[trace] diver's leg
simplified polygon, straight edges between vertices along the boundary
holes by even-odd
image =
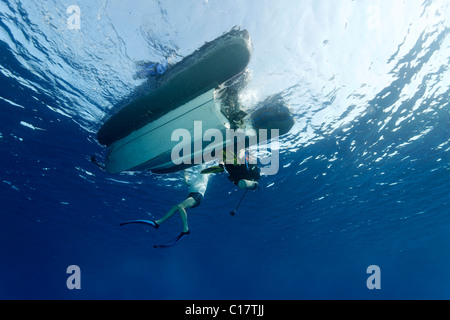
[[[164,222],[168,219],[173,216],[173,214],[178,210],[178,206],[180,205],[175,205],[161,218],[155,221],[158,225],[159,225]]]
[[[187,209],[193,207],[195,204],[195,200],[191,197],[190,197],[177,206],[183,225],[183,232],[185,233],[189,231],[187,217],[187,213],[185,209]]]
[[[154,245],[154,248],[162,248],[171,247],[175,245],[181,241],[184,237],[190,234],[187,221],[187,214],[185,209],[190,208],[196,205],[196,199],[190,197],[178,205],[175,206],[162,218],[159,221],[163,222],[169,218],[177,211],[179,212],[183,223],[183,231],[179,236],[172,240],[167,243],[160,245]]]
[[[163,217],[158,220],[154,221],[159,225],[167,220],[174,215],[177,210],[180,214],[183,222],[183,229],[187,229],[187,215],[185,209],[187,209],[195,205],[195,200],[190,197],[181,203],[172,207]]]

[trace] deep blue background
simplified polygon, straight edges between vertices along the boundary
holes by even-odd
[[[192,235],[179,246],[166,250],[155,250],[151,246],[177,234],[181,224],[175,219],[157,231],[143,227],[118,228],[119,222],[130,218],[146,218],[145,211],[158,215],[185,196],[186,190],[178,185],[173,192],[167,187],[158,186],[153,175],[124,176],[117,179],[130,184],[118,183],[107,179],[116,178],[100,171],[89,162],[89,155],[104,152],[95,142],[94,138],[69,119],[59,119],[48,109],[33,109],[32,102],[2,79],[2,88],[10,88],[5,96],[27,108],[21,109],[2,102],[1,131],[2,202],[1,229],[1,298],[205,298],[249,299],[346,298],[449,298],[449,213],[448,209],[449,179],[446,153],[432,150],[448,136],[448,117],[422,120],[434,122],[435,129],[426,138],[406,148],[400,157],[360,168],[354,166],[361,158],[357,151],[349,152],[349,142],[336,143],[338,133],[288,156],[282,156],[282,163],[291,162],[291,166],[281,169],[278,175],[262,180],[263,189],[248,194],[235,218],[228,214],[242,195],[223,176],[215,176],[211,181],[204,203],[189,213]],[[344,134],[355,139],[357,150],[380,134],[364,118]],[[82,290],[73,293],[65,287],[66,267],[72,264],[80,265],[82,273]],[[382,270],[382,290],[376,292],[366,289],[366,268],[374,263]],[[37,112],[44,120],[46,131],[32,130],[19,124],[19,120],[25,121]],[[337,152],[339,158],[327,169],[329,162],[315,159],[316,155],[331,156]],[[298,173],[299,163],[311,156],[305,171]],[[89,176],[76,168],[83,168],[96,176]],[[401,133],[384,141],[401,139]],[[273,187],[265,188],[271,181],[278,181]],[[379,116],[375,110],[371,117]]]

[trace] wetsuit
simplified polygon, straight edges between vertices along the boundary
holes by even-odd
[[[260,170],[257,164],[243,164],[239,165],[229,164],[225,164],[225,167],[229,175],[228,179],[236,185],[238,185],[239,181],[243,179],[248,180],[256,181],[260,180]]]

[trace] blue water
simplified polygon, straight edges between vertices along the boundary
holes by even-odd
[[[450,299],[450,168],[449,164],[450,14],[448,1],[306,1],[105,1],[4,1],[0,2],[0,190],[1,197],[0,234],[0,299]],[[260,189],[247,195],[234,218],[229,214],[243,194],[222,175],[212,177],[202,206],[188,211],[191,235],[175,248],[155,250],[151,245],[168,241],[180,232],[181,222],[175,217],[157,230],[143,226],[118,227],[121,220],[157,218],[187,195],[182,173],[160,176],[142,172],[114,175],[106,174],[89,161],[93,153],[101,160],[107,151],[96,142],[96,132],[110,109],[143,81],[136,76],[138,61],[175,62],[237,25],[248,30],[253,40],[254,54],[249,67],[253,79],[240,98],[249,109],[272,94],[280,93],[290,104],[297,122],[289,135],[280,140],[280,169],[277,175],[262,177]],[[66,268],[77,264],[81,271],[81,290],[68,290]],[[366,285],[368,265],[380,266],[381,290],[369,290]],[[80,29],[67,28],[67,6],[74,4],[81,8]]]

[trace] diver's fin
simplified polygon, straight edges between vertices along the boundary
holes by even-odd
[[[174,246],[180,242],[184,237],[190,234],[190,231],[186,231],[188,232],[183,232],[178,236],[172,240],[164,244],[159,245],[155,245],[152,247],[157,248],[165,248]]]
[[[158,225],[155,221],[141,220],[131,220],[133,221],[129,221],[121,223],[120,222],[120,226],[126,225],[129,224],[134,224],[132,223],[139,224],[143,224],[150,225],[156,229],[160,228],[159,227],[159,223]]]
[[[205,174],[220,173],[224,172],[224,169],[222,165],[217,165],[219,166],[213,166],[205,169],[201,171],[201,174]]]

